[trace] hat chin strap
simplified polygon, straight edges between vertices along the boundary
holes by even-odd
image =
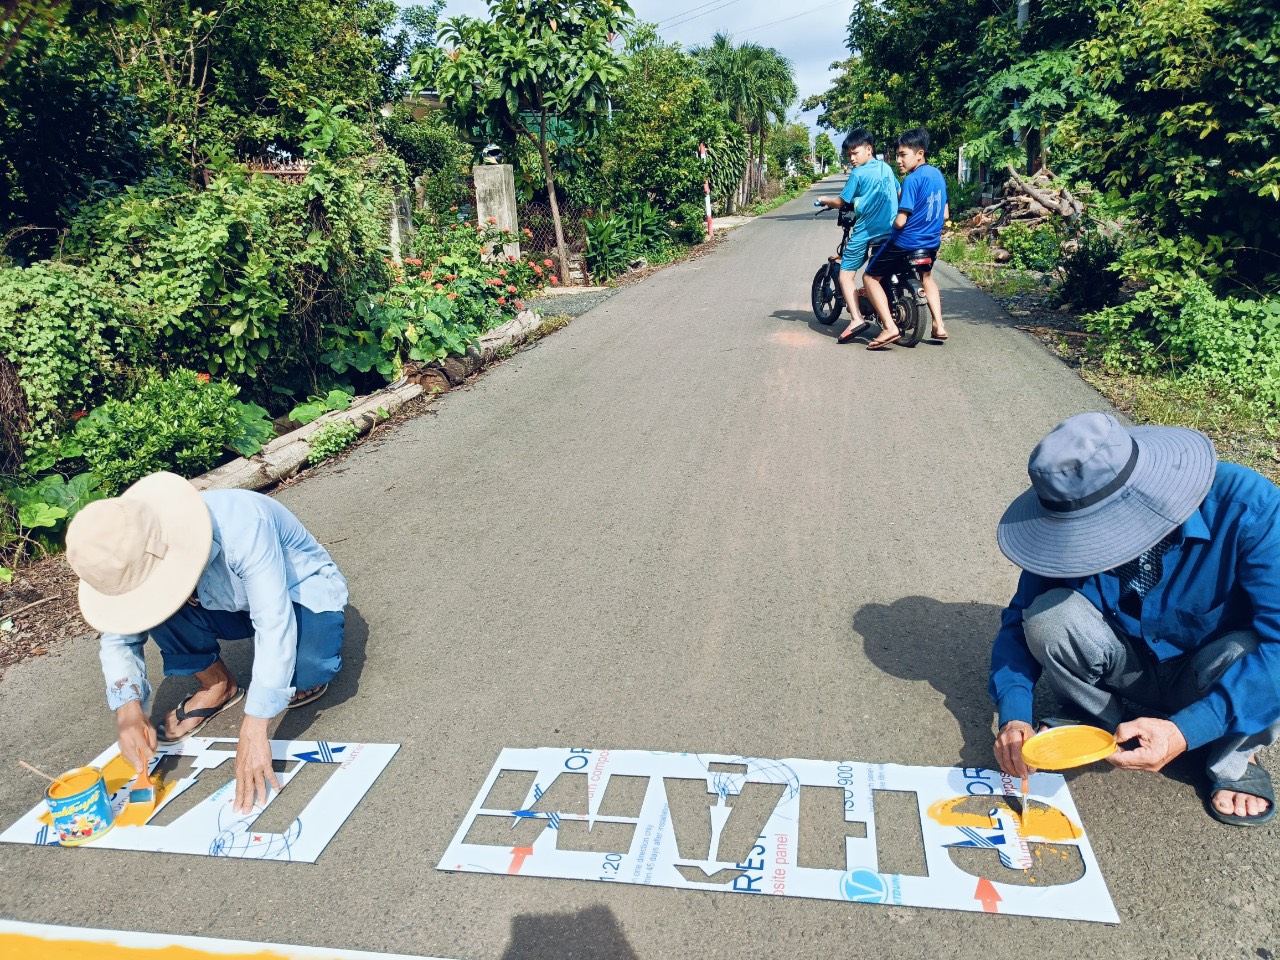
[[[1067,513],[1081,510],[1099,503],[1113,495],[1124,487],[1136,467],[1138,456],[1138,446],[1131,436],[1131,453],[1125,465],[1109,483],[1082,498],[1064,501],[1049,500],[1038,495],[1039,502],[1047,510],[1057,513]]]

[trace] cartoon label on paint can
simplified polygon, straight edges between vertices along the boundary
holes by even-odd
[[[101,772],[94,767],[83,767],[64,774],[46,789],[46,800],[53,822],[54,831],[63,846],[72,846],[88,842],[108,831],[113,826],[114,818]]]

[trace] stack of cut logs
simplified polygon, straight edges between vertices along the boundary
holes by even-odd
[[[1006,262],[1010,255],[999,245],[999,235],[1006,229],[1015,224],[1032,229],[1055,218],[1074,221],[1083,213],[1083,205],[1066,188],[1054,185],[1054,175],[1047,168],[1042,168],[1029,178],[1023,177],[1011,167],[1006,168],[1010,176],[1005,185],[1005,196],[993,205],[983,208],[963,226],[963,233],[970,241],[988,239],[994,242],[997,262]]]

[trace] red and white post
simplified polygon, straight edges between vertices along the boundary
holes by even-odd
[[[707,235],[708,239],[712,238],[713,232],[712,206],[709,183],[709,175],[704,171],[704,194]],[[705,165],[709,158],[707,149],[704,143],[700,143],[699,150],[699,155],[705,167]]]

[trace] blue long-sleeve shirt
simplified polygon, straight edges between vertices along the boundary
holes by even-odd
[[[1022,612],[1043,592],[1062,587],[1077,591],[1099,609],[1114,628],[1145,644],[1161,662],[1196,650],[1230,631],[1245,629],[1256,631],[1260,647],[1233,664],[1203,698],[1171,716],[1191,750],[1227,735],[1251,735],[1280,719],[1280,491],[1264,477],[1245,467],[1224,463],[1218,465],[1213,485],[1201,506],[1174,534],[1172,546],[1163,558],[1163,578],[1144,597],[1139,619],[1120,609],[1118,579],[1112,572],[1072,579],[1052,579],[1023,571],[1014,597],[1006,609],[993,647],[989,691],[998,708],[1000,723],[1032,720],[1032,690],[1042,671],[1025,643]]]
[[[201,493],[212,520],[213,536],[210,557],[196,587],[197,598],[205,609],[249,613],[254,627],[254,654],[252,678],[245,700],[245,715],[261,718],[273,718],[283,712],[294,692],[292,681],[297,652],[297,626],[292,604],[296,602],[314,612],[342,611],[348,601],[348,585],[327,552],[287,508],[265,495],[243,490],[220,490]],[[145,635],[101,634],[100,659],[107,685],[107,700],[113,712],[129,700],[141,700],[145,710],[149,706],[151,693],[142,652]]]

